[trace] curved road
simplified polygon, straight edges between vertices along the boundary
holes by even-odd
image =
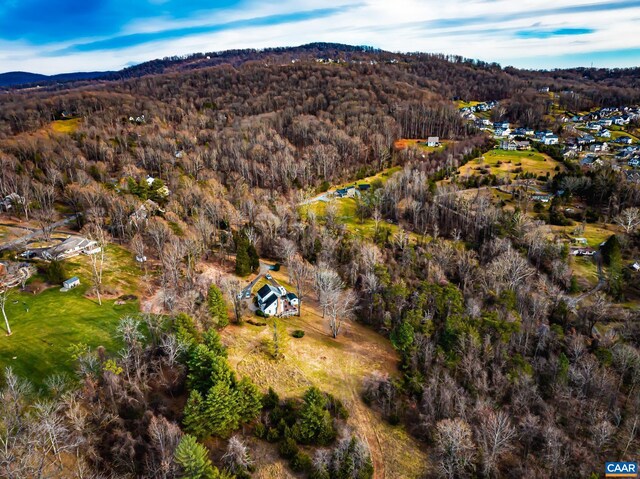
[[[20,246],[40,236],[44,233],[43,229],[36,229],[21,237],[16,239],[0,245],[0,251],[7,250],[15,249]],[[52,231],[73,221],[76,219],[76,214],[66,218],[55,223],[50,227]]]

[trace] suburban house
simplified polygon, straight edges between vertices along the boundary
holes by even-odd
[[[60,260],[76,256],[82,253],[87,254],[97,254],[101,249],[97,245],[96,241],[91,240],[81,237],[75,237],[71,236],[61,243],[46,250],[42,253],[43,258],[49,260]]]
[[[580,137],[576,140],[579,145],[583,145],[595,142],[595,138],[591,135],[590,135],[587,134]]]
[[[163,185],[157,189],[156,192],[158,195],[164,198],[168,197],[170,193],[170,191],[166,185]],[[150,189],[152,187],[156,179],[150,176],[147,176],[146,181]]]
[[[366,191],[370,190],[371,186],[371,185],[367,183],[362,183],[364,184],[358,184],[358,187],[359,191]]]
[[[608,145],[605,141],[604,143],[600,143],[592,144],[590,147],[590,151],[595,153],[596,152],[604,152],[608,151]]]
[[[611,138],[611,132],[609,130],[605,129],[600,134],[601,137],[607,138]]]
[[[335,193],[336,197],[340,198],[347,197],[351,197],[355,196],[355,189],[353,185],[343,188],[337,189]]]
[[[138,207],[129,217],[131,221],[143,221],[154,214],[159,211],[163,212],[158,204],[152,200],[148,199]]]
[[[591,168],[597,166],[602,166],[602,161],[594,155],[591,154],[586,156],[580,161],[580,165],[585,168]]]
[[[536,194],[532,196],[532,200],[534,201],[538,201],[542,203],[549,203],[551,200],[551,195],[545,194]]]
[[[271,284],[266,284],[257,291],[257,300],[259,309],[265,314],[271,316],[285,317],[294,315],[298,313],[299,298],[293,293],[288,292],[282,285],[275,286]]]
[[[63,289],[65,290],[69,290],[74,288],[80,285],[80,282],[79,277],[75,276],[69,279],[68,279],[63,282]]]
[[[427,142],[427,146],[430,147],[436,147],[440,146],[440,142],[439,137],[428,137]]]
[[[515,151],[517,148],[517,142],[512,140],[502,140],[500,143],[500,149],[510,151]]]
[[[0,202],[0,211],[4,210],[8,212],[10,210],[16,205],[21,205],[25,203],[24,198],[19,195],[15,193],[11,193],[3,198]]]

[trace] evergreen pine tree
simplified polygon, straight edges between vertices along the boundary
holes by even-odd
[[[202,395],[196,390],[192,390],[190,394],[184,409],[184,413],[183,424],[186,431],[199,438],[207,437],[208,433],[208,430],[204,415],[204,401]]]
[[[251,272],[251,268],[249,256],[247,250],[246,244],[242,242],[238,242],[236,253],[235,273],[239,276],[246,276]]]
[[[208,296],[208,307],[213,323],[219,327],[223,327],[228,325],[229,321],[226,304],[222,293],[218,287],[214,284],[212,284],[209,289]]]
[[[252,381],[245,377],[237,383],[236,387],[238,394],[238,414],[241,422],[244,423],[250,422],[258,417],[262,409],[262,396],[258,389]]]
[[[189,370],[187,380],[190,388],[200,391],[202,395],[206,395],[212,386],[221,381],[230,383],[235,376],[229,366],[225,357],[218,354],[213,350],[203,344],[199,344],[193,350],[187,362]]]
[[[329,412],[326,408],[327,404],[327,400],[319,389],[312,387],[305,392],[304,399],[304,404],[300,410],[299,419],[297,426],[298,435],[297,439],[302,443],[307,444],[317,443],[321,445],[328,445],[335,437],[335,433],[331,416]]]
[[[248,243],[247,246],[247,255],[248,253],[250,267],[253,272],[257,271],[260,267],[259,256],[255,247],[253,244]]]
[[[228,474],[220,474],[218,470],[212,464],[208,456],[206,448],[197,442],[193,436],[189,435],[185,435],[181,439],[175,451],[175,461],[180,467],[181,471],[180,478],[187,479],[223,479],[228,478]]]
[[[210,389],[205,402],[205,419],[208,428],[211,434],[222,437],[226,437],[232,432],[238,428],[240,424],[240,420],[238,402],[238,392],[232,389],[230,384],[226,381],[220,381]]]

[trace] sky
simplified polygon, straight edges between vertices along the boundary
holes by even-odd
[[[371,46],[397,52],[427,52],[452,54],[526,68],[554,68],[580,66],[611,67],[640,66],[640,0],[279,0],[275,1],[253,0],[0,0],[0,72],[20,70],[48,74],[78,71],[114,70],[157,58],[230,49],[294,46],[312,42],[330,42]]]

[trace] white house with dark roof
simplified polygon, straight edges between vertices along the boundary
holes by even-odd
[[[257,291],[257,301],[259,309],[265,314],[271,316],[290,316],[298,313],[299,298],[294,293],[288,292],[283,286],[270,284],[266,284]]]

